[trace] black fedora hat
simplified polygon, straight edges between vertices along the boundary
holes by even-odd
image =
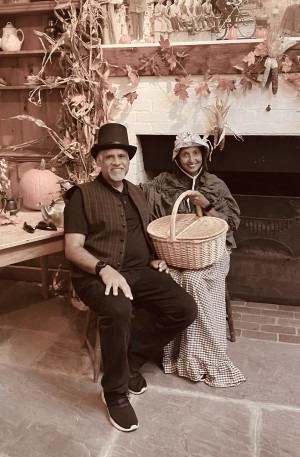
[[[135,146],[129,145],[127,129],[124,125],[117,123],[108,123],[100,127],[98,134],[98,142],[92,147],[91,152],[92,158],[96,159],[98,152],[102,150],[109,149],[125,149],[128,153],[130,161],[136,153],[137,147]]]

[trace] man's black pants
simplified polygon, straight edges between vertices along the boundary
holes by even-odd
[[[163,347],[193,322],[197,314],[197,308],[193,298],[168,275],[164,272],[160,272],[149,267],[120,272],[126,279],[131,289],[133,297],[132,301],[125,297],[120,288],[117,296],[112,295],[112,290],[108,296],[104,294],[105,286],[101,278],[92,275],[82,278],[73,278],[74,289],[83,302],[101,317],[100,330],[100,337],[104,374],[101,381],[102,386],[105,392],[124,393],[128,391],[129,370],[138,370],[145,361],[151,359],[162,351]],[[132,308],[137,309],[141,308],[147,310],[152,315],[152,325],[144,331],[137,331],[131,332]]]

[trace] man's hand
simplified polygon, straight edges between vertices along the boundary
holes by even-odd
[[[118,296],[118,289],[122,290],[125,296],[131,300],[133,299],[130,287],[127,282],[125,278],[116,270],[107,264],[100,272],[100,276],[106,287],[105,291],[105,295],[109,295],[111,290],[114,296]]]
[[[150,262],[150,266],[155,269],[156,269],[161,272],[164,271],[167,273],[169,273],[169,270],[167,265],[165,261],[160,259],[155,259]]]

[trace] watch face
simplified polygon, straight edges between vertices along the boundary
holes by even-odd
[[[96,274],[98,275],[102,268],[103,268],[107,265],[106,262],[102,261],[104,260],[99,260],[96,265]]]

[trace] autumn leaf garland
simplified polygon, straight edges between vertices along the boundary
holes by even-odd
[[[242,71],[249,83],[247,88],[246,81],[242,81],[246,90],[251,89],[252,81],[258,84],[264,89],[268,88],[271,84],[272,92],[275,96],[278,90],[278,77],[281,71],[285,82],[297,89],[297,96],[300,96],[300,74],[290,73],[293,63],[300,69],[299,57],[295,60],[290,59],[285,53],[286,50],[296,44],[297,42],[291,38],[283,37],[278,27],[271,27],[265,40],[257,45],[254,50],[248,53],[242,60],[246,67],[237,65],[236,68]],[[260,74],[262,74],[262,81],[258,79]]]

